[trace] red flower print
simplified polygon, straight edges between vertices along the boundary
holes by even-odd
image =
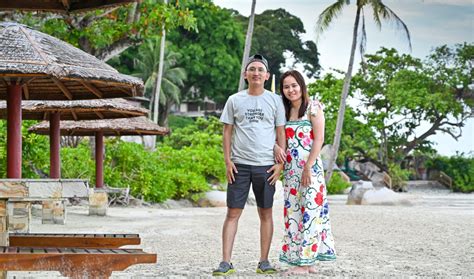
[[[287,163],[291,163],[292,159],[291,154],[287,154]]]
[[[292,195],[296,195],[297,194],[297,190],[295,188],[291,188],[290,190],[290,194]]]
[[[295,134],[294,130],[290,127],[288,128],[286,128],[286,135],[287,139],[289,138],[293,138]]]
[[[324,190],[324,184],[321,184],[320,187],[320,192],[323,192]]]
[[[288,245],[286,244],[282,246],[282,248],[283,252],[287,252],[288,250]]]
[[[286,218],[287,214],[287,209],[288,208],[284,207],[284,215]]]
[[[305,212],[305,208],[303,206],[301,209],[301,213],[304,213]]]
[[[322,193],[318,192],[315,198],[315,202],[316,202],[318,206],[321,206],[323,202],[323,197]]]
[[[311,249],[313,252],[317,252],[318,247],[317,244],[313,244],[311,248]]]
[[[303,138],[304,134],[303,132],[299,132],[298,135],[299,138]]]
[[[290,225],[289,222],[286,222],[285,225],[286,229],[288,229]]]
[[[314,140],[314,134],[312,129],[310,132],[310,139],[313,140]]]

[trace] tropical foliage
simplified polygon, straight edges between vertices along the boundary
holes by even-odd
[[[296,64],[301,64],[308,78],[314,78],[319,76],[320,67],[319,62],[319,55],[316,45],[313,41],[302,41],[301,36],[306,32],[301,19],[283,9],[278,9],[274,10],[267,10],[261,13],[255,15],[254,31],[252,36],[251,53],[257,53],[264,54],[268,61],[270,73],[275,75],[276,80],[275,85],[278,86],[280,77],[282,70],[285,66],[292,67]],[[238,19],[246,29],[249,21],[247,17],[239,16]],[[290,56],[294,60],[293,65],[286,65],[286,57]],[[269,90],[270,84],[266,84]]]
[[[66,41],[79,48],[105,61],[119,54],[131,46],[139,44],[145,39],[156,34],[160,34],[163,26],[167,30],[171,30],[180,26],[189,30],[195,28],[196,19],[190,10],[180,5],[180,1],[171,1],[167,5],[164,1],[147,0],[106,10],[98,10],[85,13],[56,14],[46,13],[24,13],[12,11],[2,13],[0,20],[11,21],[17,21]]]
[[[410,35],[406,24],[388,7],[384,4],[382,0],[356,0],[356,12],[353,30],[352,42],[347,72],[346,73],[342,90],[338,116],[328,169],[326,175],[326,180],[329,181],[332,175],[333,167],[338,155],[345,116],[346,102],[349,92],[352,76],[352,72],[354,61],[354,57],[357,43],[359,40],[359,49],[362,56],[365,51],[365,43],[367,39],[365,27],[365,23],[364,8],[371,8],[376,25],[381,28],[382,24],[382,20],[387,21],[394,21],[406,34],[408,42],[411,46]],[[340,14],[344,7],[351,4],[350,0],[338,0],[326,8],[319,16],[317,24],[318,34],[327,29],[330,25]],[[361,32],[361,36],[359,39],[359,27]]]

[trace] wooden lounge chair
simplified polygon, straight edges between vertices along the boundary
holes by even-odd
[[[59,271],[61,275],[73,278],[107,278],[111,275],[112,271],[121,271],[134,264],[156,263],[157,258],[156,254],[145,253],[140,249],[102,249],[60,248],[46,248],[14,247],[0,247],[0,270],[15,271]]]
[[[103,248],[112,249],[121,247],[127,245],[139,245],[141,241],[138,234],[48,234],[14,233],[10,235],[10,246],[23,247],[39,247],[62,248]]]

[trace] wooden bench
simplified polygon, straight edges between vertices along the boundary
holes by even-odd
[[[130,266],[135,264],[156,263],[157,259],[156,254],[145,253],[140,249],[94,249],[90,248],[86,249],[78,248],[43,248],[21,247],[3,247],[0,247],[0,270],[15,271],[59,271],[61,275],[73,278],[107,278],[111,275],[112,271],[119,271],[124,270]]]
[[[15,233],[10,235],[10,246],[23,247],[40,247],[63,248],[103,248],[112,249],[121,247],[127,245],[139,245],[141,242],[140,238],[138,234],[49,234]]]

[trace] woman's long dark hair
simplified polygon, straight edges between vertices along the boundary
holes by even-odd
[[[283,73],[281,77],[280,78],[280,92],[282,96],[283,102],[285,109],[286,118],[287,122],[290,118],[290,115],[291,103],[286,97],[283,92],[283,85],[284,79],[288,77],[288,76],[292,76],[296,81],[299,85],[301,90],[302,96],[302,100],[298,113],[298,118],[299,118],[303,117],[306,112],[307,107],[309,102],[309,97],[307,92],[307,88],[303,77],[298,71],[294,70],[290,70],[284,73]]]

